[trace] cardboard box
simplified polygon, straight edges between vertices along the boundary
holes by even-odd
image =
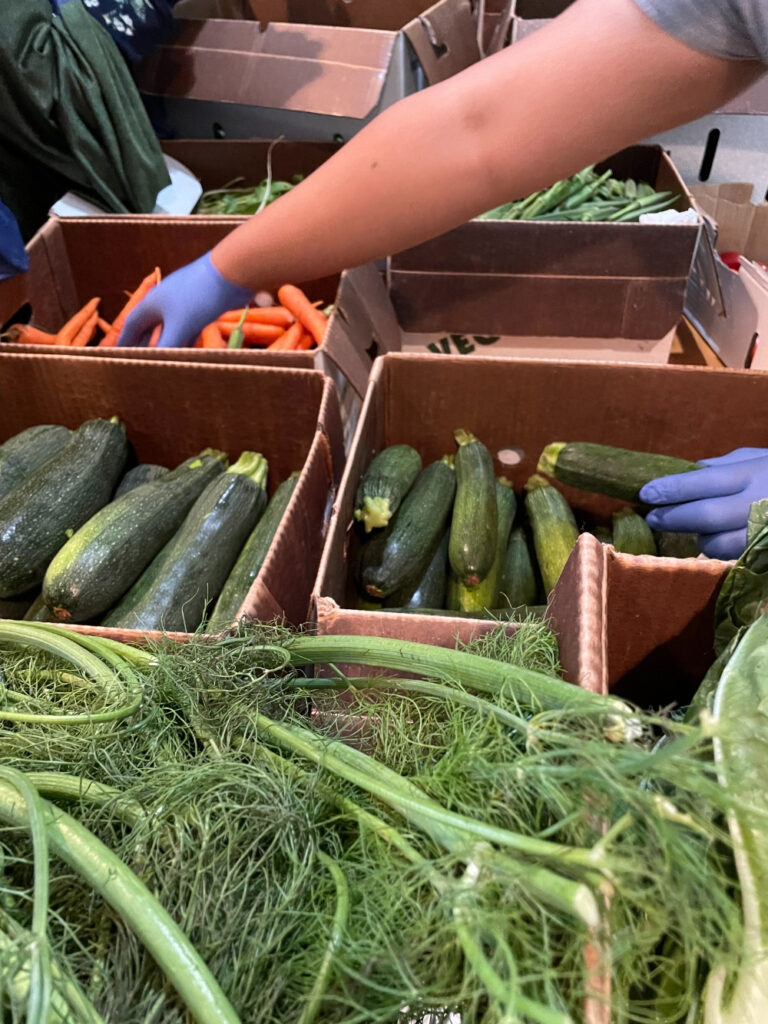
[[[644,706],[659,707],[688,702],[714,660],[714,609],[719,590],[731,563],[705,559],[674,559],[624,555],[587,534],[581,536],[552,598],[550,616],[561,637],[561,657],[573,667],[582,686],[596,692],[617,694]]]
[[[716,186],[699,186],[694,189],[694,196],[707,218],[697,251],[686,296],[686,314],[719,356],[728,366],[761,369],[768,369],[768,273],[752,261],[768,263],[768,202],[755,207],[750,201],[752,186],[748,184],[727,184]],[[744,257],[738,272],[727,267],[717,253],[738,252]]]
[[[268,621],[280,616],[297,625],[307,621],[312,586],[321,552],[333,488],[332,441],[324,426],[338,417],[337,399],[330,383],[319,373],[304,370],[186,364],[169,362],[154,365],[145,361],[81,359],[67,355],[35,355],[0,352],[0,439],[4,440],[21,430],[37,423],[60,423],[73,428],[89,418],[119,415],[138,459],[172,467],[207,447],[222,449],[234,461],[243,450],[261,451],[269,461],[269,493],[294,470],[301,470],[300,480],[264,565],[239,613]],[[136,632],[82,626],[84,630],[135,641]]]
[[[707,368],[626,366],[602,364],[448,357],[440,360],[403,353],[377,359],[334,509],[315,589],[318,629],[325,634],[380,635],[448,645],[490,626],[465,619],[358,611],[350,570],[359,541],[357,531],[351,529],[355,489],[373,455],[390,444],[411,443],[427,463],[454,449],[453,430],[460,426],[470,430],[485,442],[494,456],[497,473],[504,473],[519,491],[536,466],[541,450],[557,439],[589,441],[676,455],[692,459],[720,454],[738,446],[764,444],[764,410],[768,397],[768,374],[730,370],[713,373]],[[580,623],[574,632],[582,582],[566,570],[550,603],[550,615],[558,625],[566,678],[594,689],[601,687],[600,639]],[[621,503],[562,486],[580,521],[604,522]],[[656,604],[654,611],[674,622],[674,610]],[[662,567],[668,559],[649,560]]]
[[[160,217],[130,218],[76,218],[48,221],[28,245],[30,264],[28,273],[0,282],[0,327],[28,320],[45,330],[55,331],[92,296],[101,296],[103,315],[111,319],[125,303],[124,289],[134,287],[155,264],[167,274],[207,251],[241,221],[220,217],[191,217],[166,220]],[[385,291],[379,275],[371,266],[350,271],[343,275],[301,285],[312,299],[337,304],[337,312],[332,316],[325,342],[319,350],[307,352],[268,352],[263,350],[129,349],[85,348],[71,351],[74,357],[107,359],[111,358],[275,366],[319,369],[333,379],[350,432],[359,413],[373,359],[400,342],[395,327],[382,315],[363,336],[358,330],[360,295],[375,296]],[[25,350],[15,346],[3,346],[3,350]],[[39,347],[26,347],[26,351],[40,353]]]
[[[475,220],[435,239],[392,257],[389,263],[390,295],[406,338],[403,348],[451,352],[461,342],[449,335],[480,335],[471,344],[485,353],[514,349],[515,354],[535,356],[548,349],[565,358],[608,358],[635,361],[667,362],[672,332],[682,315],[684,293],[700,225],[679,225],[494,221]],[[632,177],[678,193],[677,209],[690,209],[690,196],[671,162],[658,147],[632,147],[604,161],[618,177]]]
[[[175,38],[168,44],[157,48],[136,72],[137,81],[159,134],[191,138],[232,137],[347,139],[388,106],[425,86],[446,79],[479,59],[471,0],[441,0],[425,11],[424,0],[397,0],[372,6],[365,0],[318,4],[253,3],[250,15],[261,20],[232,20],[244,15],[242,2],[197,0],[186,8],[191,20],[180,20]],[[290,16],[290,23],[273,20],[275,16]],[[317,12],[303,23],[311,8]],[[186,13],[181,4],[176,14]]]
[[[341,148],[338,143],[324,142],[253,140],[178,139],[161,141],[161,147],[165,156],[179,162],[198,180],[204,191],[224,188],[241,178],[237,186],[254,187],[267,177],[270,164],[273,180],[291,181],[296,175],[308,176]],[[67,206],[60,202],[54,206],[51,216],[68,218],[74,216],[109,217],[145,217],[149,214],[123,214],[101,211],[94,205],[75,196],[75,201]],[[158,195],[158,206],[151,215],[173,217],[188,214],[163,211],[178,209],[167,196],[174,185],[170,185]],[[180,207],[191,191],[194,182],[185,176],[182,184],[176,183],[174,202]],[[171,164],[172,176],[182,171]],[[196,199],[193,193],[190,203]]]

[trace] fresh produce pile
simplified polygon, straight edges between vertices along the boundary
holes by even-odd
[[[599,175],[591,166],[569,178],[560,181],[548,188],[534,193],[526,198],[504,204],[479,216],[479,220],[515,220],[605,222],[630,222],[639,220],[642,214],[660,212],[673,206],[679,197],[671,191],[656,191],[649,183],[615,179],[610,169]]]
[[[209,630],[220,630],[231,625],[263,563],[298,480],[298,473],[283,481],[268,500],[266,459],[260,454],[244,451],[231,467],[225,453],[209,448],[172,469],[142,463],[124,472],[130,453],[124,426],[115,418],[89,420],[73,431],[57,425],[32,426],[0,445],[0,597],[4,616],[78,623],[97,623],[129,629],[196,631],[206,619]]]
[[[285,285],[278,290],[279,306],[252,306],[223,313],[219,320],[205,327],[192,347],[203,348],[234,349],[258,347],[274,350],[306,350],[322,345],[328,324],[328,312],[317,308],[323,303],[312,303],[300,289],[292,285]],[[155,268],[130,295],[126,304],[111,324],[99,315],[100,298],[91,298],[55,335],[30,325],[13,325],[2,339],[9,342],[64,347],[116,347],[128,315],[161,279],[160,268]],[[157,345],[161,330],[158,326],[149,341],[150,348]]]
[[[502,617],[541,606],[555,585],[583,527],[624,553],[686,557],[698,555],[697,537],[685,534],[654,534],[639,513],[628,506],[613,513],[611,526],[601,523],[579,524],[564,495],[541,474],[578,488],[637,504],[641,486],[658,476],[694,470],[697,464],[666,456],[586,443],[552,444],[543,451],[536,474],[529,478],[520,501],[506,477],[494,478],[493,458],[485,445],[466,430],[455,431],[458,451],[424,468],[419,453],[408,444],[385,447],[371,462],[357,489],[354,514],[361,543],[354,568],[361,609],[430,613],[443,609],[464,615]]]
[[[192,212],[196,214],[234,216],[249,216],[258,213],[303,180],[303,175],[294,175],[290,182],[274,180],[269,176],[257,185],[252,187],[238,185],[244,178],[234,179],[222,188],[205,191]]]
[[[213,642],[200,638],[139,649],[37,623],[0,622],[0,853],[4,869],[0,932],[3,1010],[11,1020],[185,1024],[419,1022],[571,1024],[591,1012],[610,1020],[742,1024],[768,1016],[763,959],[768,913],[768,802],[765,785],[768,618],[752,619],[768,598],[765,570],[768,529],[762,530],[722,589],[714,623],[720,657],[685,713],[654,714],[564,683],[557,676],[556,645],[542,622],[526,620],[510,639],[499,626],[470,653],[380,638],[295,635],[267,626]],[[394,670],[404,678],[306,677],[308,667],[341,664]]]

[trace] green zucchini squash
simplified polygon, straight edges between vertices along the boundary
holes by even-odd
[[[225,470],[226,458],[225,453],[208,450],[183,463],[160,478],[133,488],[97,512],[57,552],[47,569],[43,584],[43,597],[54,615],[59,621],[85,622],[102,615],[116,604],[180,527],[191,507],[208,484]]]
[[[211,481],[197,499],[177,532],[156,557],[121,601],[103,620],[103,625],[128,629],[176,631],[195,631],[202,623],[208,603],[216,600],[246,540],[263,509],[265,500],[266,460],[259,454],[245,451],[235,464]]]
[[[654,533],[654,537],[657,547],[658,555],[663,557],[678,558],[697,558],[700,553],[698,535],[693,533],[673,532],[663,531]]]
[[[170,471],[165,467],[148,463],[142,463],[127,471],[120,482],[112,500],[116,500],[135,488],[144,484],[149,483],[167,476]]]
[[[417,609],[421,607],[434,608],[442,607],[445,601],[448,571],[448,552],[449,532],[446,531],[422,578],[415,585],[407,586],[391,595],[384,604],[411,609]]]
[[[479,584],[489,574],[496,554],[498,515],[493,459],[487,447],[469,432],[459,428],[455,433],[458,450],[455,457],[456,493],[450,531],[449,554],[450,565],[460,583],[470,586]]]
[[[638,504],[640,491],[645,484],[658,477],[693,471],[702,467],[697,463],[667,456],[584,442],[563,443],[558,441],[547,446],[540,456],[537,471],[565,484],[584,491],[597,493]]]
[[[254,581],[260,572],[294,492],[300,476],[296,471],[277,487],[261,516],[252,531],[227,579],[214,608],[207,629],[211,631],[219,631],[232,625]]]
[[[376,598],[386,598],[397,590],[417,583],[423,576],[445,531],[451,511],[455,490],[455,474],[451,459],[447,457],[431,464],[422,470],[391,523],[391,530],[377,563],[366,565],[363,571],[363,583],[367,593]]]
[[[474,612],[500,606],[500,589],[503,565],[510,533],[516,512],[516,498],[510,483],[502,476],[496,483],[497,519],[497,531],[496,552],[491,569],[485,579],[475,586],[469,586],[457,579],[456,584],[456,602],[460,611]]]
[[[417,451],[408,444],[388,446],[375,456],[359,483],[355,499],[354,518],[363,523],[367,533],[374,529],[386,526],[415,481],[422,468],[422,460]]]
[[[507,601],[512,608],[528,605],[534,605],[538,596],[538,584],[526,534],[522,527],[514,527],[505,554],[500,587],[500,597],[502,601]]]
[[[124,429],[118,422],[97,419],[86,422],[73,432],[66,446],[22,480],[11,493],[0,499],[0,597],[14,596],[42,583],[46,568],[55,554],[84,523],[110,500],[127,457],[127,443]]]
[[[553,589],[579,536],[579,531],[572,511],[563,495],[540,476],[534,475],[526,482],[526,507],[533,534],[535,550],[546,595]]]
[[[624,508],[613,513],[613,545],[616,551],[636,555],[657,555],[657,550],[652,531],[643,518],[630,508]]]
[[[48,607],[41,592],[35,599],[22,618],[26,621],[51,622],[57,622],[56,618]]]
[[[600,524],[595,526],[591,533],[603,544],[613,544],[613,533],[612,528],[606,525]]]
[[[390,613],[411,614],[457,618],[504,621],[509,620],[517,620],[528,615],[543,619],[546,611],[546,605],[539,606],[527,606],[484,609],[473,611],[449,610],[443,608],[385,607],[379,610]]]
[[[56,425],[38,425],[26,429],[10,438],[0,446],[0,497],[5,496],[27,476],[67,445],[71,436],[71,431],[67,427]]]

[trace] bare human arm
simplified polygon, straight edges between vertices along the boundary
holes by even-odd
[[[483,211],[547,185],[623,147],[714,110],[753,82],[766,69],[756,62],[726,60],[697,52],[665,33],[630,0],[578,0],[565,13],[537,33],[448,80],[403,101],[381,115],[303,183],[228,236],[210,253],[213,264],[225,278],[254,290],[290,281],[310,280],[396,252],[448,230]]]

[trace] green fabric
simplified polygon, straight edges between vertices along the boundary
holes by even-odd
[[[75,0],[63,4],[59,14],[53,14],[49,0],[2,0],[2,29],[0,33],[0,196],[16,215],[25,239],[45,220],[49,206],[69,188],[111,212],[152,212],[158,192],[170,182],[161,151],[126,63],[106,30]]]

